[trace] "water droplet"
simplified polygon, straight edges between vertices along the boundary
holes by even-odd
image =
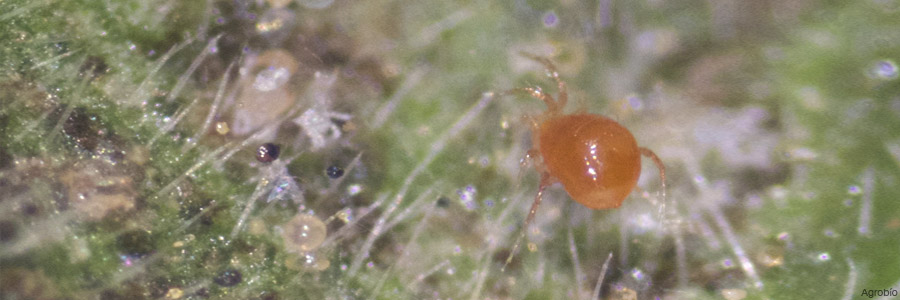
[[[557,26],[559,22],[558,16],[554,12],[550,11],[550,12],[545,13],[542,18],[545,27],[552,28]]]
[[[874,76],[879,79],[887,80],[894,79],[898,77],[898,67],[893,61],[887,60],[883,60],[875,63],[871,71]]]
[[[779,234],[778,234],[777,238],[782,241],[786,240],[790,238],[790,236],[787,232],[783,232]]]
[[[724,268],[732,268],[735,266],[732,260],[730,259],[726,259],[721,262],[723,263],[721,263]]]
[[[631,270],[630,275],[633,278],[638,281],[642,281],[645,277],[644,273],[639,269],[636,268]]]
[[[477,191],[475,187],[469,184],[465,189],[461,190],[457,190],[457,193],[460,199],[465,205],[468,210],[475,210],[477,207],[477,203],[475,199],[475,195]]]
[[[348,194],[352,196],[355,195],[359,194],[361,192],[362,188],[359,184],[355,184],[348,186],[347,191]]]
[[[633,96],[627,98],[628,102],[627,102],[631,109],[638,111],[642,109],[643,107],[643,102],[641,98]]]
[[[785,188],[781,186],[773,186],[769,191],[770,196],[775,199],[778,200],[785,200],[788,195],[788,190]]]
[[[848,194],[853,195],[860,195],[862,192],[861,188],[859,186],[855,185],[852,185],[848,187]]]

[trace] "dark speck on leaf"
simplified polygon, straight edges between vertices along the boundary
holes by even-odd
[[[256,158],[259,162],[267,163],[271,162],[277,159],[279,155],[280,151],[279,146],[271,143],[267,143],[262,145],[257,149]]]
[[[335,165],[334,165],[327,167],[326,172],[327,176],[333,179],[335,179],[339,178],[344,175],[344,171],[342,168]]]
[[[118,248],[123,254],[138,257],[146,256],[154,251],[155,245],[151,234],[143,230],[136,230],[124,233],[118,236],[116,240]]]
[[[93,79],[98,77],[104,74],[108,71],[108,66],[104,60],[104,59],[98,56],[88,56],[82,64],[79,69],[79,76],[89,76]]]
[[[213,280],[215,283],[221,286],[228,287],[234,286],[238,284],[242,281],[242,275],[239,270],[233,269],[227,269],[221,273],[216,277]]]
[[[15,223],[11,221],[0,221],[0,243],[4,243],[10,241],[16,237],[17,233],[16,231],[17,227]]]
[[[450,201],[447,197],[442,196],[440,197],[439,197],[436,203],[437,206],[443,208],[449,207]]]
[[[93,152],[96,149],[100,139],[99,128],[96,116],[91,115],[82,108],[74,108],[68,118],[63,125],[63,133],[65,134],[74,141],[76,145],[85,150]]]
[[[28,216],[36,216],[40,211],[39,207],[36,205],[32,203],[23,203],[21,207],[21,211],[23,215]]]

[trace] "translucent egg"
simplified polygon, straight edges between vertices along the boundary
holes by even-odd
[[[310,215],[302,214],[298,214],[284,226],[284,229],[281,234],[284,240],[287,250],[293,252],[308,252],[316,249],[324,242],[327,232],[325,224],[317,217]]]
[[[277,119],[294,105],[296,99],[295,91],[291,89],[289,83],[291,76],[297,72],[300,64],[286,50],[276,49],[264,52],[257,56],[248,59],[248,64],[243,68],[246,72],[239,83],[242,88],[236,100],[235,110],[230,126],[230,131],[239,136],[247,135]]]

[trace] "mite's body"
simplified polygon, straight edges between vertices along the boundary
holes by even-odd
[[[665,198],[665,167],[659,158],[650,150],[638,146],[632,134],[625,128],[613,120],[597,114],[580,113],[576,114],[564,114],[562,110],[567,102],[566,84],[560,79],[555,67],[549,59],[525,54],[530,58],[544,65],[557,84],[559,91],[558,100],[545,93],[539,88],[520,88],[509,92],[523,92],[543,101],[549,107],[545,113],[532,120],[532,139],[535,144],[528,152],[529,158],[539,158],[536,167],[541,174],[541,181],[533,203],[524,224],[525,229],[531,223],[541,202],[544,189],[553,183],[560,182],[572,199],[591,209],[609,209],[619,207],[634,188],[640,175],[641,167],[641,155],[651,158],[660,170],[663,198]],[[504,269],[516,252],[525,233],[523,229],[504,265]]]

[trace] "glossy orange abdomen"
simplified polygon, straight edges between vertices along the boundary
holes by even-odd
[[[543,162],[551,175],[563,185],[565,189],[574,200],[591,209],[607,209],[619,207],[635,186],[640,175],[641,165],[640,159],[641,153],[633,136],[628,130],[609,118],[593,114],[558,115],[546,120],[539,126],[538,143]]]

